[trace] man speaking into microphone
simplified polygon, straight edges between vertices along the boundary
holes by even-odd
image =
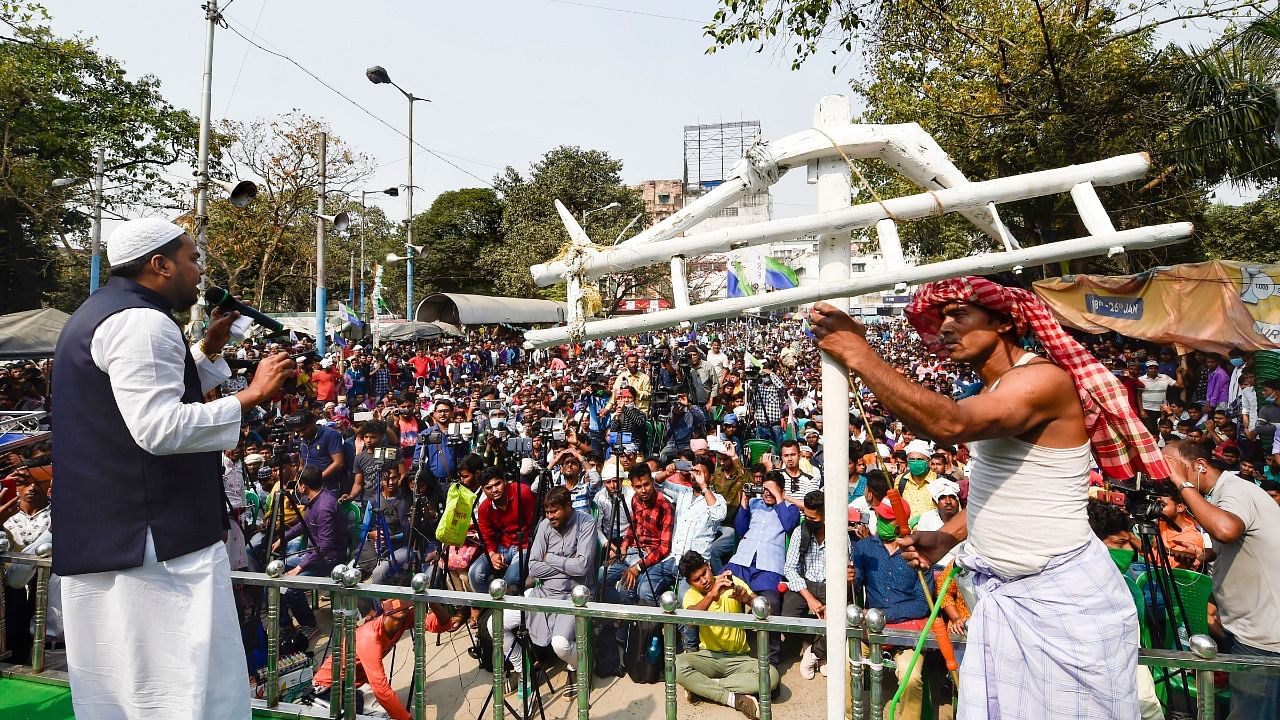
[[[202,259],[190,236],[172,222],[153,218],[125,221],[106,242],[112,278],[80,306],[64,327],[55,350],[53,414],[58,426],[53,458],[59,476],[54,486],[54,571],[62,577],[68,665],[75,716],[80,720],[131,718],[249,718],[249,691],[223,536],[226,524],[219,452],[237,445],[242,413],[276,393],[293,364],[286,354],[262,359],[250,386],[236,395],[202,403],[202,395],[231,375],[221,354],[237,312],[214,311],[204,340],[189,349],[173,311],[187,310],[197,301]]]

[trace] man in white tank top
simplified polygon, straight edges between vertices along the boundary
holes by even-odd
[[[983,379],[984,391],[958,402],[909,381],[878,356],[865,339],[865,326],[832,306],[820,302],[810,313],[819,348],[842,360],[899,420],[938,444],[968,443],[973,452],[968,507],[936,532],[917,532],[906,556],[925,568],[956,547],[958,564],[970,572],[976,598],[961,675],[958,718],[1138,718],[1136,675],[1138,628],[1135,606],[1118,571],[1090,530],[1086,514],[1088,474],[1096,459],[1114,478],[1141,468],[1158,477],[1168,476],[1154,443],[1139,423],[1113,376],[1062,330],[1042,303],[1027,291],[1002,287],[982,278],[961,278],[922,286],[907,314],[931,350],[968,365]],[[1033,331],[1054,362],[1023,350],[1020,338]]]

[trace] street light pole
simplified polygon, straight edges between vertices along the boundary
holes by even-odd
[[[413,239],[413,202],[414,180],[413,174],[414,148],[413,134],[414,130],[414,96],[410,93],[404,92],[408,100],[408,140],[409,144],[408,165],[408,184],[406,190],[407,213],[406,232],[406,253],[407,257],[406,266],[406,320],[411,322],[414,318],[414,265],[413,258],[414,254]]]
[[[103,188],[104,180],[104,149],[100,147],[97,152],[96,159],[93,193],[93,208],[91,265],[89,283],[89,290],[90,294],[96,291],[100,285]]]
[[[204,7],[207,21],[205,53],[202,87],[197,166],[197,182],[195,215],[197,249],[203,262],[207,262],[208,186],[209,182],[208,162],[210,139],[211,113],[211,95],[214,40],[216,27],[221,18],[217,0],[206,0]],[[193,335],[203,334],[204,307],[201,301],[191,307],[191,327]],[[198,286],[199,297],[203,298],[206,283],[202,274]]]
[[[414,145],[413,135],[414,129],[414,103],[418,101],[431,102],[426,98],[418,97],[402,88],[391,80],[387,71],[381,66],[372,66],[366,70],[366,76],[373,84],[390,84],[402,93],[409,102],[408,121],[408,138],[409,144],[407,198],[406,257],[406,320],[412,320],[414,315],[413,270],[413,260],[415,252],[412,232],[414,179],[413,175]]]
[[[325,284],[325,266],[324,253],[325,231],[325,219],[321,216],[325,214],[327,133],[321,132],[319,136],[319,150],[318,154],[319,172],[319,191],[317,201],[316,234],[316,275],[315,286],[316,306],[315,313],[316,329],[316,347],[318,355],[324,355],[326,351],[326,312],[327,294]]]

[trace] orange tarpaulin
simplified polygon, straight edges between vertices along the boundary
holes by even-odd
[[[1225,354],[1233,347],[1248,351],[1280,348],[1280,265],[1264,265],[1227,261],[1215,261],[1158,268],[1141,274],[1125,276],[1074,275],[1034,282],[1034,289],[1063,324],[1093,334],[1113,331],[1129,337],[1178,346],[1180,353],[1191,349]]]

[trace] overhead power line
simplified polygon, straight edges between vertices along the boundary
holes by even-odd
[[[246,42],[260,50],[290,63],[320,84],[381,124],[407,139],[408,135],[402,130],[395,126],[332,85],[288,55],[264,46],[229,24],[227,28]],[[491,183],[447,158],[441,153],[415,140],[414,144],[438,160],[469,176],[488,187],[493,188]],[[243,27],[239,22],[227,17],[230,23]]]

